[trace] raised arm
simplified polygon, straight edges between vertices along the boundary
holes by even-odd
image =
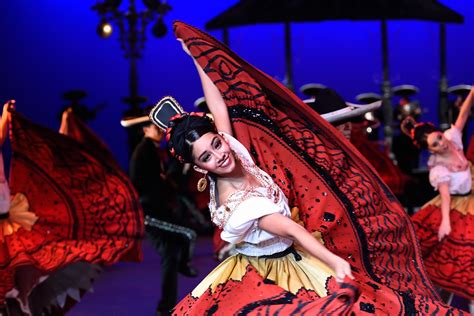
[[[9,119],[9,114],[10,116],[9,110],[10,108],[14,108],[15,100],[8,100],[3,106],[2,117],[1,115],[0,122],[0,146],[3,145],[6,139],[7,135],[7,131]]]
[[[69,108],[64,111],[63,112],[61,118],[61,124],[59,129],[59,133],[62,134],[67,135],[69,126],[68,123],[68,117],[72,112],[72,108]]]
[[[228,110],[223,98],[219,90],[195,59],[193,58],[194,63],[197,69],[201,82],[206,102],[211,113],[218,131],[221,131],[232,135],[232,129],[229,116]],[[178,39],[181,43],[184,51],[192,57],[192,56],[188,49],[181,39]]]
[[[200,77],[205,98],[209,109],[213,117],[216,126],[218,131],[226,132],[232,136],[232,129],[229,116],[228,109],[218,89],[212,81],[207,75],[198,63],[194,60],[197,69]]]
[[[292,239],[302,246],[307,251],[313,256],[321,260],[330,266],[335,272],[335,277],[337,282],[342,282],[346,276],[354,280],[354,278],[351,272],[350,264],[346,261],[333,253],[326,248],[303,227],[284,215],[277,213],[272,213],[274,214],[266,215],[259,219],[259,228],[276,235]]]
[[[458,129],[462,131],[464,128],[467,120],[471,112],[472,102],[473,104],[474,98],[474,87],[473,85],[470,92],[464,101],[460,109],[460,112],[457,119],[455,123],[455,125]]]

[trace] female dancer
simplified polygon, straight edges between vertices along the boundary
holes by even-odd
[[[52,314],[65,312],[69,306],[69,300],[79,300],[82,291],[90,288],[90,283],[97,275],[97,265],[110,265],[120,261],[138,261],[141,257],[140,245],[143,232],[143,219],[137,196],[127,176],[118,168],[116,163],[96,154],[95,149],[49,129],[34,124],[6,105],[0,121],[9,123],[12,152],[9,188],[15,195],[7,212],[0,217],[0,316],[6,308],[19,314],[40,315],[48,309]],[[6,127],[2,124],[1,135],[6,135]],[[20,197],[20,204],[15,201]]]
[[[424,205],[421,210],[414,215],[413,219],[421,245],[424,262],[429,276],[435,284],[448,291],[473,300],[474,296],[474,195],[472,191],[472,181],[473,169],[463,153],[462,134],[474,100],[474,87],[461,107],[459,115],[454,125],[445,132],[441,132],[430,123],[416,123],[409,117],[402,122],[402,130],[411,137],[415,145],[424,149],[428,149],[431,153],[428,163],[430,169],[429,176],[430,182],[434,189],[439,191],[439,195]]]
[[[166,114],[166,109],[177,108],[169,97],[154,111],[153,120],[168,131],[171,152],[184,161],[191,161],[210,176],[211,210],[214,221],[224,228],[222,237],[237,244],[239,254],[229,257],[174,309],[177,314],[240,314],[275,313],[342,314],[346,313],[413,314],[417,311],[443,315],[449,310],[439,300],[423,269],[413,228],[403,209],[373,170],[349,143],[292,93],[267,75],[252,67],[211,36],[177,21],[174,26],[176,34],[196,61],[208,103],[211,102],[219,136],[205,117],[195,121],[195,114]],[[311,236],[287,220],[288,207],[299,209],[299,219]],[[344,278],[345,283],[339,285],[335,281]],[[323,248],[314,237],[325,243]]]
[[[4,239],[5,237],[13,234],[21,228],[30,231],[32,227],[39,218],[33,213],[28,211],[29,207],[26,197],[21,193],[17,193],[12,199],[10,195],[10,191],[4,170],[3,155],[0,150],[0,243],[4,243]],[[15,100],[11,100],[3,105],[2,115],[0,119],[0,146],[3,146],[8,135],[7,134],[10,117],[9,111],[15,109]]]
[[[260,274],[295,294],[302,288],[314,291],[320,296],[327,296],[326,285],[332,275],[340,283],[346,276],[353,279],[349,263],[328,250],[300,225],[290,219],[291,214],[286,197],[269,175],[255,165],[249,153],[242,144],[230,135],[232,131],[228,117],[224,116],[215,119],[215,126],[207,116],[184,113],[176,101],[169,96],[160,101],[151,114],[155,123],[164,129],[170,121],[174,128],[168,133],[173,154],[184,162],[192,162],[197,171],[209,176],[211,180],[210,189],[211,200],[210,207],[212,222],[224,230],[221,235],[223,240],[237,245],[238,255],[233,256],[222,264],[193,291],[193,295],[201,295],[209,288],[214,289],[230,276],[233,279],[241,279],[250,264]],[[297,242],[304,250],[295,251],[293,241]],[[212,106],[222,106],[223,102],[215,102]],[[212,113],[218,113],[220,108],[213,108]],[[203,311],[198,309],[191,312],[197,314]],[[169,112],[173,109],[178,111]]]

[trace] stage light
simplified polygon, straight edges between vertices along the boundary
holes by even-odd
[[[112,33],[116,33],[121,48],[124,52],[124,57],[130,61],[129,86],[129,96],[123,99],[130,107],[124,115],[127,116],[134,114],[140,111],[140,105],[147,99],[140,96],[138,90],[138,73],[136,65],[137,60],[141,58],[147,38],[146,32],[151,30],[152,36],[160,38],[164,37],[167,32],[167,27],[164,22],[164,16],[173,8],[166,2],[169,0],[142,0],[143,8],[139,9],[137,7],[138,0],[95,0],[96,4],[92,6],[92,10],[96,11],[99,17],[100,24],[97,27],[96,32],[102,38],[112,37]],[[130,152],[132,152],[137,144],[137,141],[140,136],[134,132],[130,132],[129,137]]]
[[[98,25],[97,30],[97,34],[102,38],[107,38],[111,36],[113,30],[111,24],[104,20]]]

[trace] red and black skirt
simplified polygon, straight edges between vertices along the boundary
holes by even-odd
[[[344,310],[362,311],[362,305],[373,313],[409,314],[421,311],[426,314],[441,315],[448,313],[459,314],[463,313],[443,305],[425,272],[414,229],[410,219],[394,195],[379,177],[374,169],[342,135],[288,89],[264,73],[250,65],[224,45],[204,32],[180,22],[175,22],[174,29],[176,36],[182,39],[193,57],[218,88],[228,108],[235,138],[247,148],[256,164],[270,175],[288,198],[290,207],[298,207],[301,223],[309,232],[320,234],[325,246],[331,251],[349,262],[355,275],[360,295],[352,309],[346,306]],[[257,267],[252,264],[246,264],[239,268],[244,276],[239,280],[225,279],[214,288],[210,287],[199,296],[189,295],[175,311],[186,314],[185,308],[200,305],[218,314],[234,302],[242,308],[250,305],[254,306],[281,299],[280,307],[297,302],[303,304],[326,306],[335,299],[330,296],[338,291],[329,284],[327,296],[299,302],[298,293],[308,292],[304,286],[296,294],[276,284],[268,284],[266,275],[258,273]]]
[[[5,295],[15,287],[18,296],[27,304],[28,295],[44,276],[64,268],[73,263],[83,262],[101,265],[109,265],[119,261],[137,261],[141,259],[141,251],[140,247],[143,234],[143,217],[137,196],[126,174],[118,168],[116,163],[94,153],[94,149],[69,137],[33,123],[17,113],[12,113],[11,133],[12,151],[10,188],[17,198],[12,201],[11,216],[0,221],[1,232],[0,249],[0,305],[5,302]],[[15,219],[26,215],[33,217],[29,225],[18,225]],[[17,276],[18,271],[30,271],[28,280]],[[19,279],[25,279],[22,285],[17,283]],[[19,288],[24,289],[22,294],[17,292]]]
[[[471,190],[470,194],[463,196],[451,196],[451,203],[450,220],[452,232],[440,241],[438,239],[438,232],[442,217],[441,208],[441,198],[439,195],[427,203],[412,217],[420,243],[425,267],[429,276],[434,283],[444,289],[471,300],[474,300],[474,194]],[[473,167],[470,168],[472,173]]]

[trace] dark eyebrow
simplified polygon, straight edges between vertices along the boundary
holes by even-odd
[[[218,140],[218,137],[216,136],[212,139],[211,144],[213,147],[214,145],[214,144],[217,138]],[[207,150],[203,152],[198,158],[198,160],[201,160],[202,156],[207,153]]]

